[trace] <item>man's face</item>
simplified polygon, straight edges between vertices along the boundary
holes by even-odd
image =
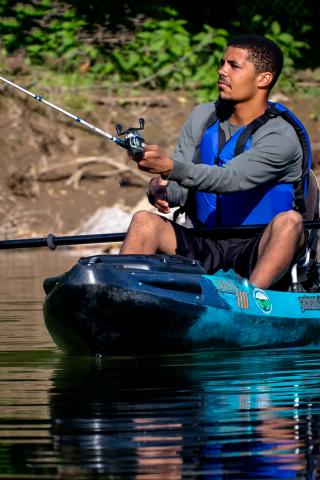
[[[248,50],[230,46],[226,50],[222,60],[220,69],[218,70],[219,78],[218,82],[219,94],[220,99],[238,102],[243,102],[254,98],[258,90],[258,86],[257,86],[260,75],[256,70],[254,65],[247,59],[248,55]]]

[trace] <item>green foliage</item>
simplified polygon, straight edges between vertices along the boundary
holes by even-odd
[[[186,22],[175,17],[168,20],[157,22],[151,19],[145,23],[141,32],[137,34],[134,40],[121,49],[116,49],[111,56],[113,63],[107,63],[108,73],[116,72],[114,80],[145,84],[152,88],[187,89],[200,101],[209,101],[217,96],[217,72],[229,35],[225,29],[215,29],[205,24],[200,32],[193,37],[186,28]],[[295,86],[295,63],[309,47],[306,43],[295,39],[291,34],[282,31],[278,21],[268,22],[257,15],[251,20],[251,28],[255,29],[277,43],[283,51],[285,60],[284,69],[278,85],[284,92],[290,92]]]
[[[158,22],[151,20],[146,21],[141,32],[136,35],[134,39],[123,48],[113,51],[111,57],[113,68],[108,65],[109,73],[115,72],[123,81],[143,85],[147,85],[152,88],[187,89],[194,92],[198,99],[205,99],[214,98],[216,94],[217,69],[224,49],[227,43],[228,33],[222,29],[214,29],[208,25],[204,26],[202,31],[193,37],[186,28],[186,21],[179,19],[171,18]]]
[[[280,25],[277,21],[267,20],[263,19],[261,15],[256,15],[252,18],[251,27],[254,32],[258,33],[262,31],[265,36],[278,44],[282,51],[284,56],[284,65],[283,72],[279,80],[278,87],[288,92],[292,90],[295,86],[295,66],[297,61],[303,56],[304,52],[310,49],[310,47],[306,42],[295,40],[291,33],[283,32]],[[303,29],[307,29],[306,25]]]
[[[90,28],[85,19],[78,14],[76,7],[58,0],[0,0],[0,46],[8,55],[22,50],[29,65],[45,65],[52,70],[64,74],[66,84],[72,79],[82,77],[87,84],[98,81],[107,81],[110,87],[115,88],[122,84],[129,84],[134,88],[143,86],[148,88],[167,89],[183,89],[190,92],[200,101],[207,101],[216,97],[217,72],[223,52],[228,42],[229,31],[204,24],[197,33],[191,34],[186,20],[180,18],[174,9],[166,7],[161,7],[161,19],[150,18],[141,23],[131,41],[106,53],[105,49],[89,35]],[[279,84],[284,91],[289,91],[295,84],[294,66],[308,48],[306,43],[295,39],[290,33],[282,31],[280,24],[273,19],[265,20],[262,16],[256,14],[249,23],[251,32],[265,35],[278,43],[283,51],[285,59],[285,68]],[[234,22],[235,30],[240,26]]]
[[[20,3],[7,0],[0,0],[0,13],[2,17],[0,25],[0,35],[1,43],[8,55],[22,48],[31,64],[53,63],[59,59],[64,59],[56,64],[61,68],[70,69],[83,58],[96,58],[97,50],[94,46],[86,44],[80,41],[78,34],[85,25],[85,21],[77,16],[76,10],[54,0],[27,1]]]

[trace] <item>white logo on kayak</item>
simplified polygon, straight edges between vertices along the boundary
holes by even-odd
[[[271,313],[272,309],[272,304],[269,297],[268,296],[264,291],[258,289],[254,289],[254,298],[258,306],[264,313],[269,314]]]

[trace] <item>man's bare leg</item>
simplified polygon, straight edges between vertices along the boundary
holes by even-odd
[[[177,243],[174,230],[170,221],[156,214],[145,211],[138,211],[133,217],[127,234],[120,251],[120,254],[148,254],[163,253],[171,255],[176,254]]]
[[[277,215],[267,227],[262,235],[259,246],[258,259],[255,267],[250,277],[250,282],[259,288],[266,289],[282,277],[288,269],[297,250],[303,246],[305,239],[302,218],[300,214],[294,211],[289,211]]]

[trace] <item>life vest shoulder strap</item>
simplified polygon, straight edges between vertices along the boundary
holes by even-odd
[[[208,129],[209,128],[216,123],[218,119],[218,116],[215,108],[210,114],[203,126],[198,139],[197,138],[196,147],[197,149],[200,145],[202,140],[205,133]]]
[[[281,115],[281,112],[270,106],[261,116],[255,119],[249,124],[247,126],[240,135],[237,141],[235,148],[235,156],[236,156],[244,152],[247,143],[249,139],[258,129],[264,125],[271,119]]]

